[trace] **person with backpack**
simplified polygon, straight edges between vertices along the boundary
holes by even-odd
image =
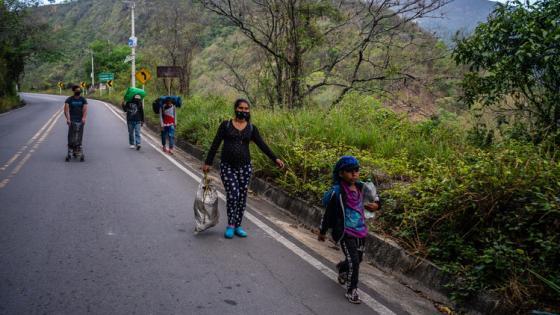
[[[235,115],[233,119],[223,121],[220,125],[207,155],[203,169],[205,173],[209,172],[216,153],[223,140],[223,146],[221,155],[220,172],[221,178],[226,191],[226,201],[227,207],[228,225],[224,234],[225,238],[230,239],[235,235],[246,238],[247,234],[241,226],[243,215],[246,207],[246,203],[249,181],[253,172],[251,161],[249,145],[252,140],[266,156],[267,155],[279,168],[284,168],[284,162],[276,157],[260,136],[258,128],[250,122],[250,106],[248,101],[243,99],[237,99],[234,104],[234,109]]]
[[[375,211],[381,208],[378,197],[372,202],[364,204],[364,183],[359,180],[359,162],[354,156],[342,156],[334,166],[332,175],[333,179],[333,186],[324,194],[323,203],[326,209],[321,221],[318,241],[325,242],[327,230],[331,229],[333,240],[339,244],[346,259],[336,265],[339,274],[338,280],[341,285],[346,284],[346,297],[350,303],[357,304],[361,303],[357,290],[358,286],[359,269],[365,247],[365,238],[368,233],[365,215],[365,211]]]
[[[66,118],[67,125],[69,126],[68,135],[68,153],[66,159],[68,162],[72,154],[76,154],[81,151],[84,126],[87,118],[88,108],[87,100],[81,96],[81,88],[77,85],[72,86],[73,96],[68,97],[65,101],[64,108],[64,114]],[[78,141],[73,141],[75,137]],[[77,134],[77,137],[73,136]]]
[[[122,108],[124,112],[126,112],[127,123],[129,136],[129,144],[131,149],[140,150],[141,146],[141,128],[144,123],[144,110],[142,102],[142,96],[137,94],[128,102],[122,102]]]
[[[172,99],[168,97],[165,100],[162,107],[159,112],[161,129],[162,147],[163,152],[166,152],[173,155],[175,133],[177,122],[176,107],[173,103]],[[169,141],[169,149],[166,148],[166,144],[167,138]]]

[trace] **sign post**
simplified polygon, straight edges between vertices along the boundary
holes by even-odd
[[[114,73],[104,72],[98,74],[98,78],[100,83],[107,83],[110,81],[111,81],[111,85],[114,78]],[[102,95],[102,93],[101,84],[99,90],[100,91],[100,95]]]
[[[113,80],[111,79],[112,80],[108,80],[107,83],[109,94],[111,94],[111,90],[113,86]]]
[[[60,82],[57,83],[57,85],[59,88],[59,95],[61,95],[62,89],[64,87],[64,83],[60,81]]]
[[[141,68],[136,74],[135,76],[138,81],[142,83],[142,89],[145,90],[145,86],[146,82],[150,80],[152,77],[150,71],[144,68]],[[142,106],[144,106],[144,99],[142,99]]]
[[[173,78],[177,78],[181,76],[181,74],[182,68],[177,66],[158,66],[157,69],[157,77],[160,78],[164,78],[164,83],[166,78],[170,79],[168,87],[168,95],[171,95],[171,87]]]
[[[144,85],[150,80],[151,80],[152,76],[149,70],[143,68],[138,71],[137,71],[135,76],[138,81]]]

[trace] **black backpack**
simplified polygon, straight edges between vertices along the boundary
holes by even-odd
[[[155,100],[152,104],[152,108],[155,114],[159,114],[162,107],[166,100],[171,100],[174,105],[176,108],[180,108],[182,105],[182,100],[180,96],[161,96]]]
[[[155,114],[159,114],[160,112],[161,105],[159,97],[158,99],[154,100],[152,104],[152,108]]]

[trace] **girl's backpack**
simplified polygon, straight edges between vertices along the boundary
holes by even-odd
[[[166,101],[169,99],[173,103],[175,107],[180,108],[182,105],[182,98],[179,96],[161,96],[155,100],[152,104],[152,108],[155,114],[159,114],[161,109]]]

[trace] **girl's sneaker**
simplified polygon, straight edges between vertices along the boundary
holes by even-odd
[[[225,234],[224,232],[224,237],[227,239],[232,239],[234,235],[234,227],[230,226],[229,225],[226,229]]]
[[[235,235],[236,235],[243,238],[248,236],[247,235],[247,234],[241,226],[235,228]]]
[[[167,152],[171,155],[173,155],[173,150],[171,147],[170,150],[169,148]]]
[[[164,146],[162,146],[162,151],[166,153],[168,152],[167,148]]]
[[[131,149],[135,149],[135,145],[132,144],[128,147]]]
[[[345,295],[349,302],[353,304],[361,304],[361,301],[358,294],[357,289],[354,289],[349,292],[345,293],[347,294]]]

